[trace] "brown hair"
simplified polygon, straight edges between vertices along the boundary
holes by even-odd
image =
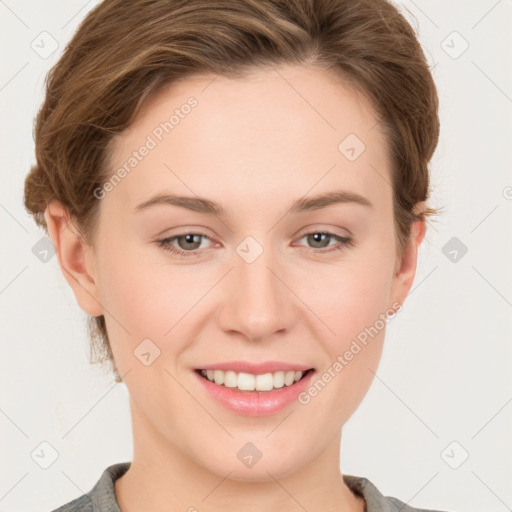
[[[415,210],[415,205],[429,197],[429,163],[438,142],[439,128],[437,91],[424,54],[412,28],[395,6],[384,0],[104,0],[89,12],[66,47],[60,59],[46,77],[46,97],[38,113],[34,129],[36,161],[25,181],[24,204],[38,225],[47,229],[44,212],[50,201],[56,199],[63,203],[88,244],[93,242],[100,201],[93,192],[109,179],[109,144],[113,137],[129,127],[146,101],[165,86],[194,74],[211,73],[239,78],[256,67],[271,64],[307,64],[330,70],[367,97],[380,117],[379,126],[387,136],[391,164],[397,256],[401,257],[408,240],[411,221],[437,214],[436,209]],[[111,350],[103,316],[88,318],[88,327],[91,340],[91,362],[110,362],[117,382],[121,381]]]

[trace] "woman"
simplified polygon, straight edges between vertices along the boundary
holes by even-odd
[[[438,97],[425,57],[411,27],[395,7],[383,0],[186,0],[109,1],[100,3],[86,17],[49,76],[45,101],[38,115],[35,132],[37,164],[26,179],[25,205],[55,244],[60,266],[81,308],[90,316],[91,337],[112,367],[117,382],[124,382],[130,395],[134,445],[133,461],[108,466],[92,491],[57,509],[61,511],[257,510],[418,511],[397,498],[385,497],[367,478],[340,474],[341,430],[366,395],[381,357],[386,324],[399,312],[413,282],[427,217],[436,211],[426,206],[429,190],[428,164],[438,142]]]

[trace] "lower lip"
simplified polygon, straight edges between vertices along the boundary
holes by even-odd
[[[268,391],[242,391],[235,388],[230,388],[223,385],[218,385],[208,380],[196,371],[193,372],[210,395],[227,408],[236,413],[251,416],[266,416],[271,415],[283,409],[296,400],[298,395],[307,388],[315,372],[314,370],[310,370],[302,379],[289,386],[285,386]]]

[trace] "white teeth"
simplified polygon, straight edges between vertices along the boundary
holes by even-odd
[[[224,372],[220,370],[214,370],[214,382],[219,385],[222,385],[224,382]],[[209,378],[209,380],[213,380],[211,379]]]
[[[274,373],[273,378],[273,384],[275,388],[280,388],[284,386],[285,378],[285,372],[283,371],[279,371]]]
[[[237,387],[237,374],[233,371],[226,371],[224,374],[224,386],[229,387]]]
[[[284,386],[289,386],[301,379],[304,373],[300,371],[278,371],[273,373],[269,373],[256,375],[243,372],[238,373],[233,371],[211,370],[201,370],[202,375],[215,384],[238,389],[244,391],[269,391],[275,388],[280,388]]]
[[[271,373],[266,373],[268,374],[263,374],[255,376],[255,390],[262,391],[268,391],[273,389],[273,374]]]
[[[295,377],[295,372],[291,371],[290,372],[286,372],[284,378],[284,384],[287,386],[293,384]]]

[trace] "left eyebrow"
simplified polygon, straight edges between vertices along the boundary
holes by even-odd
[[[294,201],[290,209],[291,214],[299,213],[324,208],[336,203],[355,203],[370,208],[374,208],[373,204],[366,198],[358,193],[341,190],[324,193],[314,196],[302,198],[298,200]]]
[[[182,196],[171,194],[159,194],[139,204],[135,208],[136,211],[140,211],[156,205],[172,205],[188,209],[196,212],[214,215],[221,217],[226,215],[226,210],[219,204],[205,198],[186,196]],[[374,205],[366,198],[354,192],[338,190],[309,197],[301,198],[293,202],[290,208],[290,213],[295,214],[324,208],[334,204],[343,203],[353,203],[374,209]]]

